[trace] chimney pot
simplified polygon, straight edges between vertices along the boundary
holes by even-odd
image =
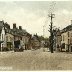
[[[13,23],[13,29],[16,28],[16,23]]]
[[[19,26],[19,29],[22,30],[22,26]]]

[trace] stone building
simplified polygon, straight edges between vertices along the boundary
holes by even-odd
[[[55,29],[53,29],[53,50],[58,51],[61,49],[61,31],[57,28]]]
[[[64,51],[68,51],[72,52],[72,24],[68,26],[62,30],[61,35],[62,39],[61,42],[61,46],[63,50],[64,48]]]
[[[5,24],[4,21],[0,21],[0,49],[1,51],[5,49],[12,50],[14,50],[15,46],[16,47],[20,48],[22,45],[24,49],[31,49],[31,39],[32,35],[25,30],[21,28],[23,27],[21,26],[20,25],[18,29],[16,26],[16,23],[13,24],[13,28],[11,29],[9,24],[6,22]],[[17,43],[16,44],[16,42],[17,42]]]
[[[39,49],[41,45],[40,38],[36,35],[38,34],[34,35],[33,35],[31,39],[32,49]]]
[[[16,26],[16,23],[13,24],[13,29],[10,30],[13,32],[14,40],[15,41],[22,39],[22,37],[19,30]]]
[[[24,49],[27,49],[31,46],[27,46],[29,45],[31,36],[26,30],[22,29],[22,26],[19,26],[19,28],[17,28],[15,22],[13,25],[13,29],[12,30],[14,38],[14,42],[18,41],[20,41],[20,45],[19,43],[17,47],[21,46],[20,47],[22,46]],[[16,43],[14,43],[14,44],[15,44]]]
[[[5,24],[4,21],[0,21],[0,42],[2,41],[4,42],[0,43],[0,48],[1,51],[8,50],[12,50],[13,48],[13,39],[14,39],[11,31],[10,28],[9,24],[6,22]]]

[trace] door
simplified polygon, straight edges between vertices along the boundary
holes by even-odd
[[[67,49],[66,51],[69,52],[69,46],[68,44]]]
[[[72,45],[71,47],[71,53],[72,51]]]

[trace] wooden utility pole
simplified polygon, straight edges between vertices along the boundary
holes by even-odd
[[[52,24],[48,26],[50,26],[50,31],[49,29],[50,35],[50,50],[52,54],[53,52],[53,37],[54,39],[53,30],[53,19],[55,15],[56,14],[52,14],[52,12],[49,16],[51,20],[50,24]]]

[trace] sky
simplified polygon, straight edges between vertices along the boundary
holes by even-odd
[[[10,24],[11,29],[13,27],[13,23],[16,23],[18,28],[18,26],[22,26],[23,29],[27,29],[25,30],[32,34],[36,34],[36,33],[41,36],[42,34],[44,37],[48,37],[49,35],[49,31],[48,33],[50,22],[50,18],[48,16],[51,12],[55,14],[55,18],[53,18],[53,26],[57,26],[55,27],[53,28],[57,28],[56,27],[62,29],[67,26],[71,24],[72,16],[72,1],[0,1],[0,20],[4,20],[4,22],[8,22],[6,23]]]

